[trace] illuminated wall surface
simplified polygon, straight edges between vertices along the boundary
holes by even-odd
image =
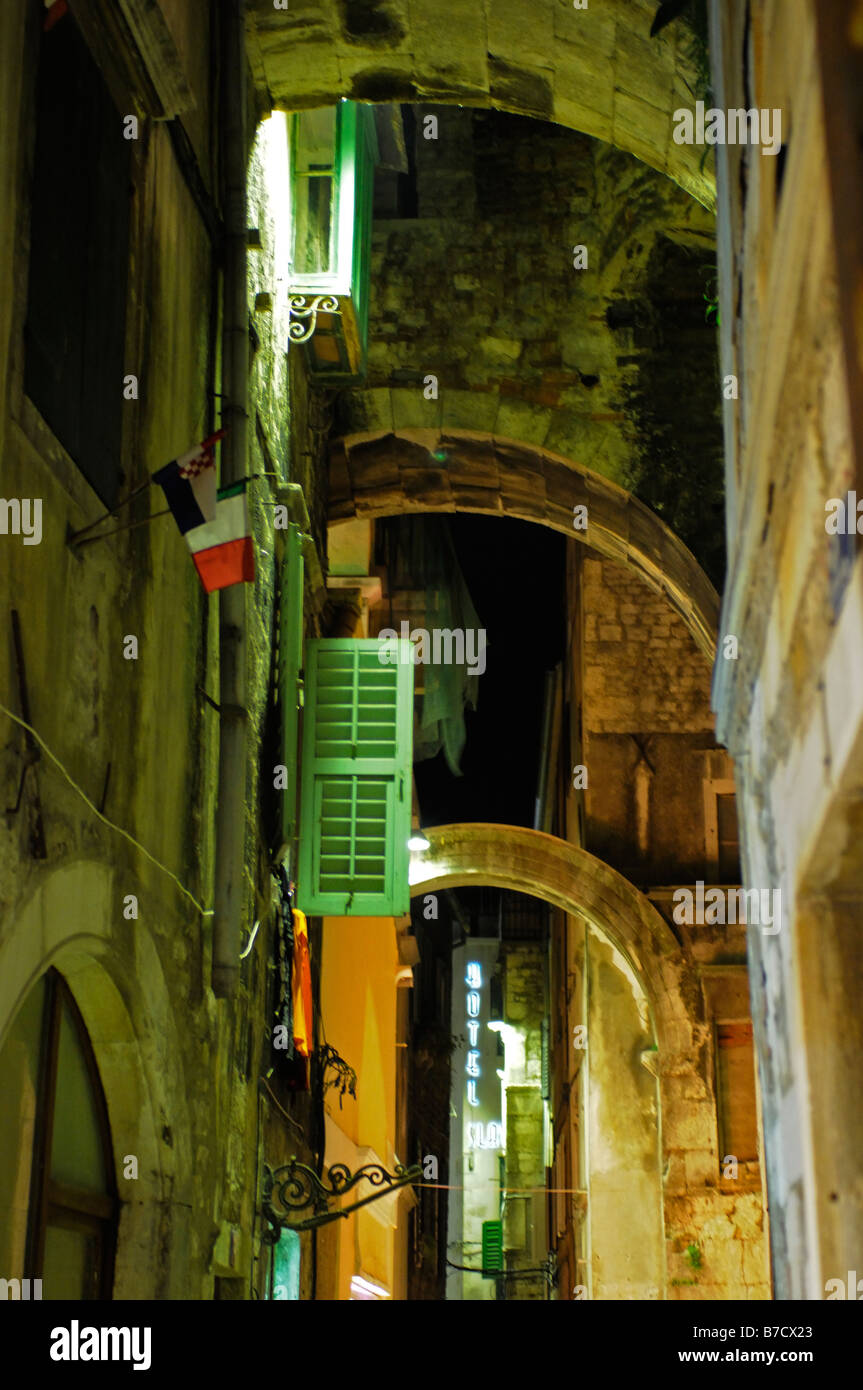
[[[335,1090],[326,1099],[327,1163],[344,1162],[353,1171],[366,1162],[378,1162],[391,1170],[395,1155],[396,976],[398,959],[393,918],[357,918],[324,917],[320,1008],[327,1039],[360,1077],[356,1100],[346,1099],[340,1108]],[[355,1279],[381,1290],[381,1297],[405,1297],[398,1283],[395,1244],[406,1237],[396,1229],[397,1211],[393,1198],[385,1198],[319,1232],[319,1281],[322,1297],[345,1300],[356,1297]]]
[[[504,1062],[498,1055],[498,1034],[490,1029],[490,983],[498,956],[498,939],[472,938],[466,945],[453,950],[452,1034],[458,1040],[453,1054],[450,1133],[452,1182],[464,1189],[450,1193],[447,1258],[452,1264],[481,1268],[482,1222],[500,1217],[500,1184],[503,1130],[501,1122],[502,1084],[497,1072]],[[447,1277],[447,1298],[455,1300],[494,1300],[495,1280],[450,1268]]]

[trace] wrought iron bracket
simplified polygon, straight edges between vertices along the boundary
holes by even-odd
[[[274,1170],[265,1164],[262,1200],[262,1214],[270,1227],[263,1232],[262,1241],[267,1246],[277,1244],[283,1228],[299,1231],[314,1229],[349,1216],[352,1212],[422,1178],[421,1165],[406,1167],[397,1164],[393,1175],[377,1164],[366,1164],[352,1174],[344,1163],[332,1164],[327,1171],[328,1184],[309,1166],[300,1162],[294,1156],[290,1163]],[[366,1181],[379,1190],[347,1207],[330,1208],[331,1201],[349,1191],[361,1181]],[[315,1214],[298,1221],[291,1220],[291,1216],[312,1207]]]
[[[338,299],[332,295],[322,295],[310,296],[299,294],[290,294],[288,299],[289,315],[288,335],[291,342],[303,343],[309,340],[316,330],[318,312],[340,315]]]

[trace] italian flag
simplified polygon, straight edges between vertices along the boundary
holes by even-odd
[[[252,582],[254,578],[254,558],[246,495],[246,482],[244,480],[218,490],[217,494],[215,519],[187,531],[185,535],[193,560],[206,592],[210,593],[241,582]]]

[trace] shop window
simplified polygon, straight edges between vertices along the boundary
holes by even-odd
[[[0,1055],[0,1267],[8,1278],[42,1279],[42,1299],[107,1299],[111,1297],[117,1202],[107,1110],[90,1042],[76,1004],[62,977],[52,969],[40,980],[21,1007]]]
[[[113,507],[125,479],[120,466],[123,399],[131,163],[130,142],[123,138],[123,120],[70,12],[41,35],[36,97],[36,129],[31,203],[29,276],[25,332],[24,391],[103,502]]]
[[[300,297],[291,331],[305,346],[310,373],[332,382],[344,382],[364,376],[368,337],[368,305],[374,174],[378,153],[373,110],[369,107],[342,101],[337,107],[299,112],[292,117],[290,128],[292,223],[292,252],[289,273],[290,295]],[[312,308],[320,295],[337,303],[337,313]]]

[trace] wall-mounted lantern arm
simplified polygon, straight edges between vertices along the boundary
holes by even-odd
[[[262,1239],[265,1246],[278,1243],[283,1228],[299,1231],[314,1229],[341,1218],[422,1177],[421,1165],[406,1167],[397,1164],[393,1175],[377,1164],[367,1164],[352,1174],[345,1164],[335,1163],[327,1171],[329,1186],[308,1166],[293,1158],[290,1163],[274,1170],[265,1165],[263,1188],[262,1213],[270,1228],[263,1233]],[[330,1200],[341,1196],[363,1179],[381,1190],[349,1206],[330,1209]],[[292,1214],[314,1207],[315,1215],[296,1222],[290,1219]],[[274,1193],[279,1207],[273,1205]]]

